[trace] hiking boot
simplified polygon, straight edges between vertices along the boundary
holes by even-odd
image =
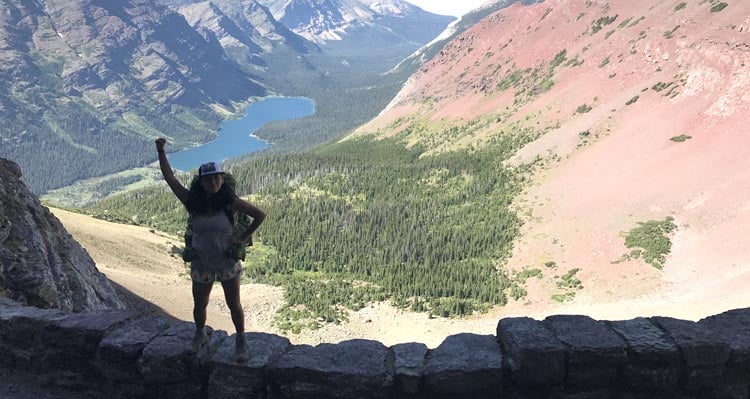
[[[188,353],[194,354],[198,352],[208,341],[208,337],[204,329],[199,329],[201,330],[196,330],[195,336],[192,340],[188,349]]]
[[[237,334],[235,338],[235,361],[239,363],[245,363],[249,358],[247,347],[247,343],[244,334]]]

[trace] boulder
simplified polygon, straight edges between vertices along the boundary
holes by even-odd
[[[34,307],[24,306],[18,303],[3,298],[3,303],[0,307],[0,354],[0,364],[11,367],[28,368],[39,366],[41,357],[43,352],[42,348],[43,344],[39,332],[48,329],[57,321],[66,317],[66,313],[57,309],[42,309]]]
[[[704,327],[710,331],[711,335],[719,339],[728,345],[730,350],[730,357],[728,363],[728,376],[731,382],[740,381],[750,382],[750,309],[736,309],[706,318],[698,322],[698,325]]]
[[[715,386],[718,381],[723,381],[726,365],[730,357],[730,346],[720,338],[714,335],[712,331],[697,323],[692,321],[676,319],[669,317],[652,317],[651,320],[664,330],[669,337],[674,341],[679,348],[687,368],[680,382],[681,388],[692,393],[699,393],[707,387]]]
[[[145,348],[155,337],[169,326],[166,319],[154,317],[139,317],[129,321],[105,335],[99,345],[95,361],[104,377],[110,382],[138,382],[141,378],[138,372],[138,359]]]
[[[623,367],[621,379],[619,383],[625,389],[635,392],[653,391],[674,392],[678,388],[682,357],[676,344],[668,338],[666,333],[646,318],[638,318],[634,319],[610,322],[610,326],[627,341],[629,363]]]
[[[205,363],[221,345],[226,337],[226,332],[213,330],[207,327],[209,335],[209,342],[196,354],[189,353],[190,343],[195,333],[195,324],[187,322],[178,322],[161,332],[144,348],[138,363],[138,370],[145,384],[145,391],[155,398],[198,398],[208,376]]]
[[[497,329],[497,338],[505,350],[506,360],[514,379],[513,383],[522,388],[538,388],[550,390],[563,385],[565,377],[565,356],[566,348],[542,322],[526,317],[506,318],[499,321]]]

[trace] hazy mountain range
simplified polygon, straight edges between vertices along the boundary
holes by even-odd
[[[453,18],[430,14],[400,1],[375,3],[352,1],[291,2],[285,5],[284,17],[306,22],[293,28],[308,33],[307,39],[275,18],[268,7],[277,8],[277,4],[262,4],[253,0],[201,2],[134,0],[120,2],[44,0],[8,0],[0,10],[0,78],[0,115],[2,119],[0,155],[17,161],[25,171],[25,179],[37,193],[69,184],[80,178],[102,175],[149,162],[152,137],[168,136],[179,148],[213,138],[220,119],[241,109],[251,98],[286,91],[291,87],[316,84],[309,76],[324,76],[347,58],[346,48],[358,49],[358,63],[369,64],[383,72],[438,34]],[[284,88],[263,77],[267,74],[288,74]],[[319,47],[335,36],[338,49]],[[347,69],[336,70],[338,80],[346,82]]]

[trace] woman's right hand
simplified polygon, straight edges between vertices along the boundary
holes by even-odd
[[[158,152],[164,150],[164,146],[166,143],[166,139],[162,138],[159,138],[155,140],[156,148]]]

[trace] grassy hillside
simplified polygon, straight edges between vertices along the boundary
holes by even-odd
[[[481,150],[462,150],[427,156],[422,147],[407,148],[399,138],[377,141],[366,139],[349,140],[300,154],[261,156],[233,166],[231,171],[239,181],[241,193],[268,213],[268,219],[259,232],[245,270],[247,279],[281,285],[286,289],[287,307],[281,313],[279,323],[283,328],[317,327],[320,320],[339,322],[345,319],[343,308],[358,309],[368,302],[390,299],[394,305],[443,316],[467,314],[506,302],[508,295],[518,298],[520,283],[503,272],[500,267],[509,254],[522,222],[511,205],[529,171],[528,167],[508,168],[501,162],[534,137],[519,130],[509,132],[491,140]],[[112,197],[98,203],[87,211],[107,219],[150,226],[177,234],[184,228],[185,212],[163,183],[159,186]]]
[[[626,2],[550,1],[528,6],[517,4],[487,16],[447,43],[411,77],[387,109],[359,130],[364,135],[408,134],[408,142],[438,152],[477,147],[505,126],[520,122],[548,133],[519,151],[508,163],[522,164],[540,156],[554,158],[556,162],[538,174],[516,203],[525,205],[525,223],[506,265],[508,270],[543,269],[546,275],[528,286],[530,307],[547,307],[543,300],[597,304],[639,299],[651,295],[680,303],[705,304],[715,311],[718,295],[708,300],[694,291],[697,286],[730,296],[750,277],[747,260],[750,249],[740,237],[747,237],[748,206],[747,138],[748,92],[750,81],[746,72],[750,57],[744,46],[750,2],[680,2],[636,0]],[[471,129],[453,130],[479,120]],[[493,121],[486,115],[498,114]]]

